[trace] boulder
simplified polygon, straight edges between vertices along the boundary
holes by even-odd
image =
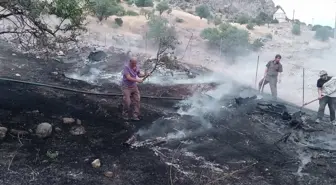
[[[36,129],[36,135],[40,138],[45,138],[51,135],[52,131],[52,125],[48,123],[42,123],[38,125]]]

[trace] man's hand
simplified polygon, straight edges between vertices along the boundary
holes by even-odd
[[[139,83],[142,83],[143,81],[143,79],[137,79],[138,84]]]
[[[317,98],[320,100],[325,96],[321,95]]]
[[[145,77],[149,77],[151,74],[152,73],[145,72]]]

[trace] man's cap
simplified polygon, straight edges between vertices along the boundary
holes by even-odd
[[[322,69],[319,73],[319,76],[322,76],[327,75],[327,71],[323,70]]]

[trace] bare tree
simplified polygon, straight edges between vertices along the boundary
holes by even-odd
[[[0,30],[0,35],[12,35],[21,45],[24,50],[37,49],[45,49],[43,50],[54,49],[63,44],[70,42],[77,42],[76,37],[84,31],[85,31],[85,23],[84,23],[86,16],[89,12],[91,5],[90,0],[55,0],[51,1],[43,0],[0,0],[0,5],[2,8],[0,11],[0,21],[6,22],[7,26]]]
[[[155,38],[159,40],[158,49],[156,54],[156,58],[152,59],[149,59],[145,62],[148,64],[152,64],[154,63],[153,67],[150,71],[150,75],[151,74],[156,71],[159,67],[162,67],[171,69],[176,68],[177,64],[177,60],[175,56],[174,55],[174,51],[176,46],[179,42],[174,27],[166,27],[159,38]],[[147,78],[145,76],[144,80]]]

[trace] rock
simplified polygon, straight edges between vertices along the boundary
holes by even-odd
[[[52,131],[52,125],[48,123],[42,123],[38,125],[36,131],[36,135],[40,138],[45,138],[51,135]]]
[[[0,127],[0,139],[1,141],[4,137],[5,139],[6,134],[8,130],[6,127]]]
[[[80,125],[75,125],[77,126],[73,126],[70,130],[70,133],[73,135],[82,135],[86,133],[85,128],[84,127]]]
[[[66,124],[70,124],[75,123],[75,119],[73,118],[63,118],[63,123]]]
[[[16,75],[15,73],[15,76],[20,77],[21,75],[17,73]]]
[[[113,177],[113,172],[109,171],[108,171],[104,172],[104,174],[105,176],[110,178]]]
[[[61,132],[63,130],[61,128],[57,127],[55,129],[56,132]]]
[[[99,159],[95,159],[91,164],[93,168],[98,168],[102,165],[101,164]]]
[[[58,72],[54,71],[56,72],[51,72],[51,74],[56,75],[58,75]]]
[[[77,125],[81,125],[81,120],[77,119],[76,118],[76,123]]]
[[[65,55],[63,51],[60,51],[56,54],[59,56],[64,56]]]
[[[107,56],[107,54],[103,51],[94,51],[93,53],[92,51],[88,57],[89,60],[96,61],[100,61],[106,58]]]

